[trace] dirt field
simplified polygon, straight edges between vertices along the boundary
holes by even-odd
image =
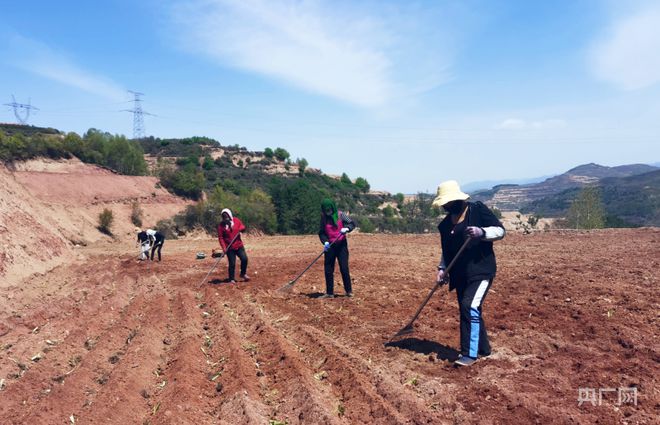
[[[290,281],[320,250],[317,237],[246,237],[252,282],[233,285],[218,282],[227,275],[225,259],[206,285],[198,286],[215,259],[195,260],[195,251],[210,251],[215,241],[165,241],[163,263],[138,263],[132,247],[101,243],[78,249],[76,263],[63,265],[44,275],[34,276],[18,286],[0,288],[0,421],[4,424],[270,424],[278,424],[601,423],[657,423],[660,402],[659,296],[660,228],[572,233],[511,234],[495,245],[500,271],[483,307],[494,354],[466,369],[454,369],[447,360],[456,356],[458,321],[455,294],[440,290],[422,313],[413,336],[386,346],[386,341],[408,321],[430,289],[439,253],[438,236],[351,235],[349,243],[355,298],[315,299],[323,291],[322,264],[318,264],[296,284],[291,295],[279,298],[273,290]],[[616,404],[618,391],[604,391],[600,405],[577,404],[580,389],[637,388],[637,403]]]

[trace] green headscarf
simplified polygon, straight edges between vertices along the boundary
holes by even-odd
[[[326,215],[325,214],[325,210],[332,209],[333,212],[332,215],[334,222],[335,226],[337,224],[338,220],[338,212],[337,208],[335,204],[331,199],[327,198],[326,198],[322,200],[321,205],[322,214]]]

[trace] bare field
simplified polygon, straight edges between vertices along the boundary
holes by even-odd
[[[324,289],[321,260],[287,294],[275,292],[308,264],[322,249],[317,237],[245,237],[253,281],[234,285],[219,283],[226,275],[226,259],[203,286],[198,285],[216,259],[195,260],[196,251],[210,252],[216,241],[165,241],[162,263],[138,263],[132,246],[101,243],[77,249],[77,260],[13,286],[0,288],[0,416],[2,424],[218,424],[267,424],[271,420],[289,424],[588,423],[657,423],[660,399],[657,385],[660,374],[658,271],[660,264],[660,228],[561,233],[511,234],[496,244],[499,273],[483,307],[494,353],[467,369],[456,369],[449,363],[458,345],[458,311],[454,294],[440,289],[419,318],[414,335],[387,345],[388,339],[406,324],[432,286],[439,254],[438,235],[351,235],[349,242],[355,298],[315,299]],[[637,405],[617,403],[617,392],[604,392],[600,405],[578,404],[579,388],[604,389],[637,388]]]

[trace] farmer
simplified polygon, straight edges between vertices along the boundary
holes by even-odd
[[[137,232],[137,236],[136,247],[139,247],[140,251],[139,260],[142,261],[148,259],[148,255],[150,248],[150,239],[146,231],[144,231],[138,227],[136,227],[135,230]]]
[[[232,211],[226,208],[221,211],[222,220],[217,228],[219,241],[223,251],[227,255],[228,261],[228,277],[227,282],[231,283],[235,283],[235,273],[236,257],[238,256],[241,261],[240,268],[241,266],[240,275],[242,281],[246,282],[251,280],[247,274],[248,258],[240,234],[246,228],[239,218],[233,216]],[[233,242],[231,241],[236,238]]]
[[[150,240],[152,246],[150,258],[153,262],[154,258],[154,255],[157,250],[158,253],[158,261],[161,262],[161,250],[164,243],[164,235],[156,230],[151,229],[147,229],[146,232]]]
[[[345,291],[347,297],[352,297],[352,291],[351,280],[349,270],[349,255],[346,234],[352,231],[355,227],[354,221],[345,213],[337,210],[337,208],[333,201],[329,199],[324,199],[321,204],[321,217],[319,233],[320,240],[324,245],[324,267],[326,286],[326,294],[319,298],[334,298],[334,279],[335,259],[339,262],[340,270]]]
[[[505,234],[504,226],[482,202],[468,202],[469,195],[462,192],[457,182],[450,180],[440,184],[433,205],[443,207],[447,214],[438,226],[441,237],[442,253],[437,273],[437,282],[443,284],[449,279],[449,290],[456,289],[460,315],[460,336],[461,354],[454,364],[460,366],[468,366],[475,362],[478,356],[484,357],[490,355],[491,351],[482,314],[482,304],[496,274],[496,262],[492,242],[503,238]],[[447,265],[452,261],[466,239],[470,240],[466,248],[457,260],[448,274],[446,272]]]

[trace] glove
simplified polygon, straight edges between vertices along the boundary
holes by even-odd
[[[349,228],[345,227],[343,227],[344,228],[341,228],[340,232],[342,233],[340,234],[345,234],[349,232]]]
[[[484,235],[485,233],[483,229],[479,227],[473,226],[468,226],[466,229],[465,234],[472,239],[481,239]]]
[[[441,285],[442,285],[446,284],[448,279],[447,280],[448,276],[445,269],[439,269],[437,273],[437,275],[436,282]]]
[[[327,242],[327,240],[324,244],[324,252],[327,252],[329,250],[330,246],[330,242]]]

